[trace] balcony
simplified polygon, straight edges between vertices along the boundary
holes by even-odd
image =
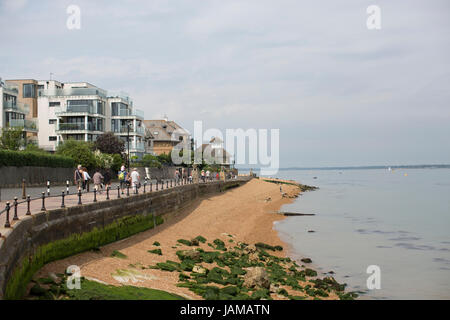
[[[99,96],[105,98],[106,98],[107,94],[108,93],[104,90],[97,88],[67,88],[63,89],[40,89],[38,92],[38,97],[45,96],[53,97],[58,96]]]
[[[27,104],[19,103],[21,102],[12,103],[14,102],[9,100],[7,101],[3,101],[3,109],[4,111],[8,111],[15,112],[23,114],[28,114],[30,110],[29,106]]]
[[[143,119],[144,117],[144,113],[142,110],[136,109],[121,109],[123,110],[118,110],[118,112],[114,114],[112,114],[112,117],[138,117]]]
[[[11,119],[7,124],[7,126],[17,128],[17,127],[21,127],[26,131],[38,132],[38,128],[37,121],[33,120],[21,119]]]
[[[145,146],[144,142],[130,142],[130,152],[145,152]],[[128,149],[128,145],[125,141],[125,150],[127,153]]]
[[[60,107],[58,111],[55,112],[56,115],[79,114],[81,114],[104,115],[104,114],[103,110],[98,110],[98,107],[94,105],[75,105],[73,106],[66,106]]]
[[[130,134],[135,134],[144,135],[144,129],[142,126],[135,129],[131,126],[130,127]],[[128,133],[128,129],[127,126],[122,126],[122,127],[113,131],[115,133],[119,133],[123,135]]]
[[[85,124],[86,123],[59,123],[59,126],[57,127],[57,131],[98,131],[103,132],[103,128],[101,126],[97,126],[96,127],[94,123],[88,123],[87,128]]]
[[[4,90],[15,95],[18,95],[19,89],[18,91],[18,86],[16,85],[7,84],[2,82],[0,85]]]

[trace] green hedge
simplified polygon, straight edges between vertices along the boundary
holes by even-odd
[[[47,154],[43,153],[22,151],[0,150],[0,167],[5,166],[14,166],[18,167],[27,166],[54,167],[75,167],[75,162],[72,158],[56,155]]]

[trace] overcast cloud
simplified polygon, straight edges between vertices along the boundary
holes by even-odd
[[[108,1],[46,1],[0,0],[0,27],[2,31],[0,53],[0,75],[3,79],[18,78],[48,79],[51,72],[58,81],[87,81],[107,90],[128,92],[148,119],[161,118],[164,114],[192,131],[194,120],[204,120],[204,128],[280,128],[280,166],[311,166],[450,163],[450,1],[379,0],[313,1],[238,0]],[[381,8],[382,30],[368,30],[366,26],[366,7],[374,4]],[[66,29],[67,8],[71,3],[81,7],[81,30]]]

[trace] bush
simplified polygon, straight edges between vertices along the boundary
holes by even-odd
[[[93,152],[92,151],[92,143],[87,142],[83,141],[72,140],[68,140],[61,144],[57,148],[57,154],[72,158],[73,159],[83,166],[89,169],[93,169],[97,166],[97,162]]]
[[[19,151],[5,150],[0,150],[0,166],[15,166],[19,167],[26,166],[54,167],[75,167],[75,162],[72,158],[64,156],[45,154],[38,152]]]

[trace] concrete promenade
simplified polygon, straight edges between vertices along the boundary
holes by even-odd
[[[62,202],[62,190],[66,191],[66,187],[61,186],[50,189],[50,197],[47,197],[47,188],[33,188],[33,194],[30,193],[30,197],[35,200],[30,201],[30,209],[31,215],[42,211],[42,192],[45,192],[45,200],[44,202],[46,211],[61,208]],[[64,199],[64,203],[65,207],[77,206],[79,201],[78,192],[75,186],[70,186],[69,195],[65,194]],[[22,190],[20,189],[20,193],[16,195],[18,199],[17,212],[18,219],[26,215],[28,210],[28,204],[26,200],[22,199]],[[0,212],[6,208],[6,204],[8,201],[10,205],[9,218],[9,222],[12,227],[17,220],[14,220],[15,209],[14,206],[14,198],[0,201]],[[91,184],[89,193],[83,191],[81,194],[81,200],[82,204],[93,203],[94,199],[93,184]],[[163,189],[180,187],[189,182],[185,180],[181,185],[175,185],[175,180],[172,180],[172,187],[170,180],[165,179]],[[110,199],[118,199],[117,183],[111,185],[109,196]],[[97,202],[107,201],[107,193],[104,188],[101,192],[97,192],[96,197]],[[153,192],[157,192],[156,188],[156,180],[154,180],[151,185],[148,181],[145,187],[146,193]],[[5,211],[0,214],[0,232],[4,231],[7,215]],[[129,196],[127,196],[127,189],[120,190],[120,197],[131,197],[135,195],[135,191],[130,186],[129,191]],[[142,183],[138,193],[140,194],[144,193],[144,184]],[[158,183],[158,191],[162,190],[161,183]]]

